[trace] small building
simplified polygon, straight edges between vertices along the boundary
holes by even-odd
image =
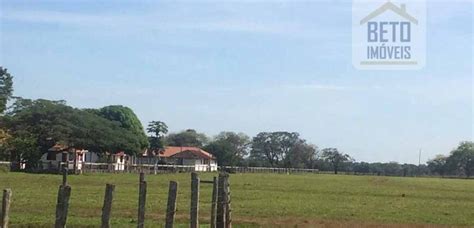
[[[117,171],[121,171],[125,170],[126,163],[128,159],[128,155],[122,151],[114,154],[110,154],[109,161],[109,163],[113,165],[113,169]]]
[[[70,170],[81,170],[83,164],[86,160],[87,154],[90,152],[87,150],[64,146],[64,145],[57,144],[52,147],[45,153],[41,156],[40,161],[40,168],[44,170],[61,170],[61,164],[67,164],[67,168]]]
[[[62,164],[68,164],[67,166],[69,170],[77,170],[79,171],[83,169],[84,165],[90,166],[94,166],[94,164],[102,164],[106,163],[112,166],[112,170],[121,171],[125,170],[125,165],[127,161],[128,157],[123,151],[113,154],[106,153],[107,157],[100,157],[98,153],[89,151],[84,149],[79,149],[58,144],[50,148],[47,153],[44,153],[40,159],[40,165],[41,169],[46,170],[60,170]],[[101,161],[106,161],[102,163]]]
[[[169,146],[159,152],[158,156],[163,163],[170,164],[190,166],[194,166],[194,171],[217,171],[217,165],[216,158],[211,154],[199,148],[195,147],[183,147]]]

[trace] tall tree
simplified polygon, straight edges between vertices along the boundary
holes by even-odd
[[[300,167],[307,166],[306,162],[314,160],[316,153],[316,147],[306,144],[305,140],[301,139],[298,133],[294,132],[261,132],[254,137],[252,141],[252,148],[250,154],[252,160],[262,160],[268,165],[274,167],[282,166],[287,167]]]
[[[194,129],[190,129],[177,133],[173,133],[169,134],[166,138],[166,144],[170,146],[185,146],[202,147],[207,144],[209,140],[207,136],[205,134],[196,132]]]
[[[433,159],[429,160],[427,163],[429,169],[432,173],[436,173],[442,176],[445,174],[447,168],[446,165],[447,157],[443,155],[438,155]]]
[[[0,66],[0,114],[1,114],[6,110],[6,106],[8,101],[11,97],[13,92],[13,76],[10,75],[7,71],[7,69]]]
[[[280,148],[280,144],[278,139],[277,134],[282,135],[284,134],[287,135],[287,133],[280,132],[280,133],[265,132],[261,132],[256,135],[252,140],[252,144],[251,155],[252,159],[265,161],[265,163],[272,167],[276,167],[276,166],[280,165],[281,161],[284,159],[285,155],[284,151]]]
[[[147,132],[152,135],[149,138],[150,147],[152,150],[156,150],[163,149],[165,144],[164,143],[164,137],[168,132],[168,127],[164,122],[158,121],[151,121],[148,125]]]
[[[118,122],[122,128],[127,129],[131,131],[136,135],[139,140],[141,148],[143,149],[148,147],[149,145],[148,139],[146,135],[142,124],[136,115],[133,110],[127,107],[119,105],[113,105],[107,106],[102,108],[98,110],[98,114],[103,117],[109,120]]]
[[[340,168],[343,164],[344,163],[352,160],[352,158],[348,155],[340,152],[335,148],[326,148],[322,150],[322,156],[327,162],[331,163],[335,174],[337,174]]]
[[[464,175],[468,178],[474,174],[474,142],[466,141],[465,142],[461,142],[457,148],[451,152],[450,156],[447,159],[446,163],[447,167],[450,171],[455,172],[460,175]]]
[[[164,122],[160,121],[151,121],[148,125],[147,132],[151,134],[156,137],[162,137],[168,133],[168,127]]]
[[[217,157],[217,161],[219,165],[228,166],[233,166],[242,164],[243,160],[249,154],[250,138],[243,133],[227,132],[221,132],[215,137],[213,141],[208,144],[204,149]]]
[[[314,145],[308,144],[305,140],[301,139],[299,139],[293,145],[285,158],[285,167],[298,168],[314,168],[316,159],[317,159],[317,154],[318,148]]]

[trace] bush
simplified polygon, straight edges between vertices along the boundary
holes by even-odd
[[[10,171],[10,164],[0,164],[0,173],[6,173]]]

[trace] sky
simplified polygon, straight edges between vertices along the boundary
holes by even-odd
[[[420,148],[422,163],[438,154],[447,154],[463,140],[473,140],[474,119],[473,114],[473,1],[427,0],[426,65],[422,70],[400,71],[360,71],[352,66],[351,32],[352,2],[347,0],[306,1],[65,1],[0,1],[0,65],[6,67],[14,77],[15,96],[37,99],[66,100],[69,105],[81,108],[95,108],[117,104],[132,108],[145,126],[152,119],[166,122],[171,132],[192,128],[212,136],[222,131],[243,132],[251,136],[263,131],[298,131],[301,137],[320,148],[335,147],[359,161],[392,161],[417,164]]]

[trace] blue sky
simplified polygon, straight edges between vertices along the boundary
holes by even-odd
[[[261,131],[298,131],[304,139],[321,147],[335,147],[359,160],[378,161],[418,162],[418,149],[423,148],[422,161],[441,153],[446,154],[461,141],[473,139],[473,3],[469,1],[427,1],[427,63],[424,69],[416,71],[360,71],[353,68],[351,61],[351,1],[234,1],[230,2],[206,1],[7,1],[1,0],[0,65],[7,67],[15,77],[15,95],[31,98],[64,99],[74,107],[100,107],[112,104],[120,104],[132,107],[144,124],[152,120],[164,120],[173,132],[190,128],[212,135],[222,131],[239,131],[252,136]]]

